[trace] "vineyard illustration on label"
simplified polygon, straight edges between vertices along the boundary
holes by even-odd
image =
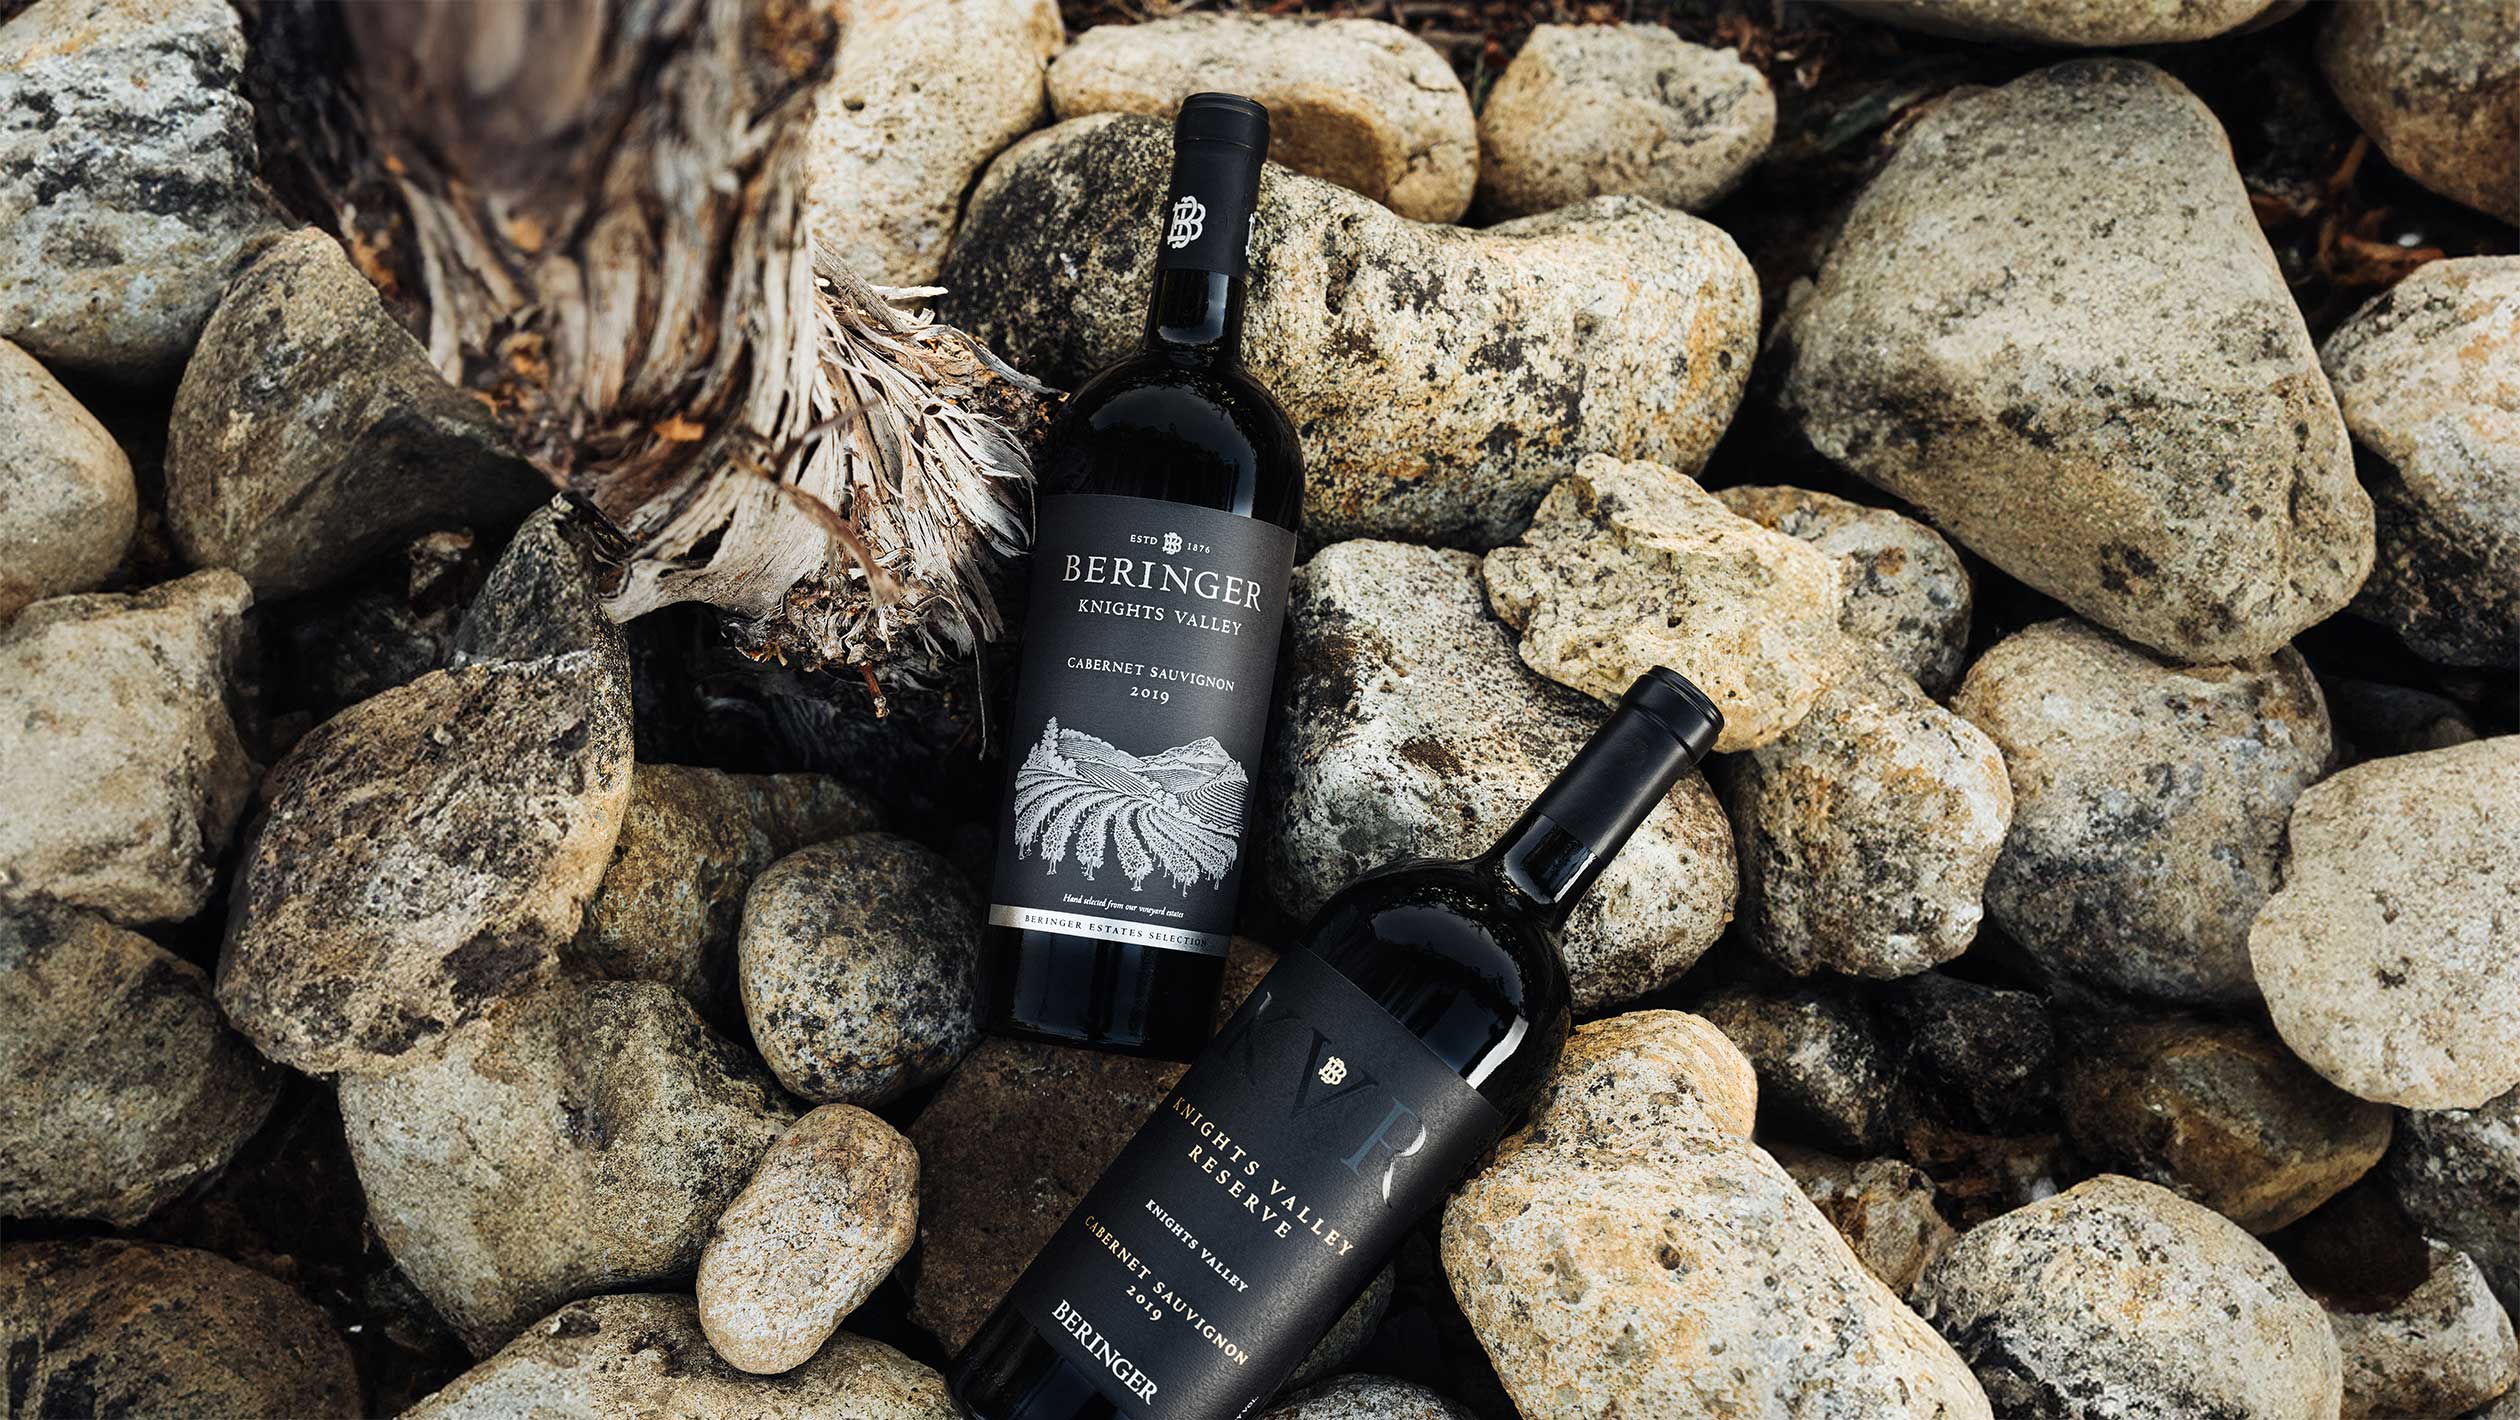
[[[1247,777],[1244,768],[1211,736],[1140,758],[1088,733],[1061,728],[1054,716],[1018,770],[1014,797],[1015,837],[1019,860],[1038,852],[1051,876],[1071,857],[1090,882],[1109,857],[1134,892],[1160,870],[1185,896],[1192,887],[1220,885],[1236,861]]]

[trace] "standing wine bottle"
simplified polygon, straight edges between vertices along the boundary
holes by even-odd
[[[1302,498],[1300,444],[1280,408],[1240,365],[1248,241],[1269,129],[1266,109],[1238,95],[1194,94],[1179,108],[1170,192],[1158,220],[1155,288],[1140,350],[1094,377],[1069,400],[1052,430],[1041,473],[1032,579],[983,960],[988,1024],[998,1031],[1186,1060],[1206,1038],[1234,921]]]
[[[1364,875],[1332,897],[1033,1261],[952,1366],[948,1383],[969,1420],[1231,1420],[1271,1396],[1385,1258],[1529,1104],[1558,1061],[1571,1018],[1558,934],[1575,904],[1654,806],[1714,742],[1722,717],[1686,679],[1658,667],[1636,681],[1613,716],[1492,849],[1466,862],[1408,861]]]

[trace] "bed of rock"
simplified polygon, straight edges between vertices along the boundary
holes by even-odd
[[[1256,225],[1247,357],[1301,431],[1310,480],[1253,891],[1227,1004],[1343,878],[1388,857],[1481,848],[1651,663],[1686,672],[1725,705],[1722,751],[1653,814],[1567,933],[1580,1025],[1546,1099],[1338,1319],[1268,1420],[2503,1419],[2520,1411],[2520,4],[2520,0],[1709,0],[1670,8],[1530,0],[1234,7],[1053,0],[857,0],[813,136],[817,241],[870,280],[918,288],[1030,375],[1067,386],[1134,340],[1177,99],[1202,87],[1253,92],[1278,122]],[[0,2],[0,1415],[951,1417],[938,1371],[1180,1068],[980,1036],[975,913],[999,768],[971,687],[903,696],[878,720],[856,676],[752,665],[688,607],[616,627],[599,610],[600,547],[436,370],[339,243],[290,212],[260,176],[247,14],[219,0]]]

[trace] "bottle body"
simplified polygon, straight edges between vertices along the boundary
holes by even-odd
[[[1238,363],[1245,231],[1259,156],[1221,139],[1185,149],[1174,178],[1207,194],[1193,240],[1161,258],[1144,347],[1082,386],[1059,415],[1040,469],[1031,593],[1009,736],[1010,762],[983,954],[984,1010],[994,1031],[1186,1060],[1206,1037],[1240,889],[1303,491],[1299,443],[1283,412]],[[1194,230],[1176,217],[1162,240]],[[1233,225],[1234,241],[1220,246],[1218,224]]]

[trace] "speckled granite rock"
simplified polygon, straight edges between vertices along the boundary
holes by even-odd
[[[874,1104],[944,1076],[978,1038],[979,902],[960,873],[936,852],[893,834],[861,833],[801,849],[761,872],[746,895],[737,946],[740,992],[756,1046],[786,1088],[811,1101]]]
[[[1305,535],[1316,544],[1369,535],[1487,548],[1512,537],[1576,454],[1594,450],[1695,470],[1727,425],[1746,383],[1758,328],[1758,285],[1745,258],[1721,230],[1635,198],[1610,198],[1481,231],[1412,223],[1345,189],[1270,167],[1261,179],[1243,356],[1298,428],[1306,461]],[[1012,147],[984,175],[944,275],[946,316],[1034,376],[1068,387],[1138,345],[1171,152],[1167,127],[1149,118],[1099,115],[1062,124]]]
[[[1848,213],[1814,285],[1791,304],[1784,400],[1818,450],[1913,504],[1956,540],[2091,620],[2181,660],[2218,661],[2268,654],[2347,603],[2372,563],[2372,511],[2308,333],[2250,208],[2219,122],[2177,81],[2141,62],[2069,61],[1995,89],[1959,94],[1918,121]]]
[[[2239,1420],[2337,1420],[2341,1394],[2340,1355],[2323,1313],[2264,1248],[2234,1224],[2153,1184],[2105,1175],[1971,1229],[1926,1272],[1910,1299],[1972,1364],[1999,1416],[2062,1420],[2109,1420],[2137,1416],[2216,1416]]]
[[[2515,1343],[2514,1326],[2474,1261],[2456,1250],[2432,1243],[2427,1249],[2426,1276],[2414,1290],[2384,1310],[2370,1311],[2331,1306],[2329,1312],[2344,1366],[2343,1420],[2420,1420],[2464,1415],[2510,1390],[2520,1378],[2520,1344]]]
[[[2484,257],[2429,262],[2354,314],[2329,337],[2321,353],[2349,430],[2383,465],[2372,482],[2378,532],[2378,558],[2354,608],[2399,632],[2420,654],[2453,664],[2508,668],[2520,661],[2520,257]]]
[[[613,856],[577,936],[561,953],[569,968],[593,977],[665,981],[712,1017],[737,1010],[735,943],[747,886],[776,859],[811,842],[874,828],[879,814],[870,799],[824,775],[742,775],[692,766],[639,763],[632,772],[630,794]]]
[[[1733,762],[1725,793],[1742,872],[1741,916],[1748,939],[1774,963],[1801,976],[1823,969],[1870,977],[1909,976],[1963,954],[1974,940],[1983,914],[1982,894],[2012,819],[2013,796],[2003,757],[1983,731],[1927,698],[1903,672],[1870,655],[1857,654],[1793,730]]]
[[[0,625],[31,601],[90,590],[100,585],[122,557],[137,521],[137,499],[130,462],[101,424],[36,360],[6,340],[0,340]]]
[[[2520,148],[2520,6],[2505,0],[2375,0],[2327,7],[2317,54],[2338,99],[2391,163],[2431,189],[2510,222],[2520,223],[2520,175],[2508,157]]]
[[[386,313],[374,288],[329,236],[309,228],[262,245],[219,302],[177,389],[165,456],[168,526],[182,553],[196,565],[232,567],[269,600],[320,587],[427,530],[458,526],[502,530],[551,497],[550,483],[508,452],[481,403],[440,376],[421,345]]]
[[[410,1052],[433,1050],[444,1035],[550,971],[608,865],[629,795],[632,745],[627,695],[592,651],[534,661],[485,663],[431,674],[353,707],[309,732],[273,770],[263,789],[269,806],[242,858],[217,978],[222,1006],[266,1055],[307,1072],[386,1068]]]
[[[699,1323],[717,1354],[739,1370],[759,1374],[785,1373],[813,1358],[848,1314],[881,1283],[915,1242],[919,1158],[907,1140],[874,1115],[850,1105],[825,1105],[804,1115],[772,1144],[745,1188],[717,1219],[698,1264],[696,1290]]]
[[[1896,1294],[1904,1295],[1927,1266],[1958,1236],[1936,1209],[1934,1181],[1908,1162],[1893,1158],[1849,1160],[1820,1152],[1780,1145],[1771,1152],[1843,1237],[1860,1261]]]
[[[1545,497],[1518,542],[1489,552],[1482,569],[1490,604],[1501,618],[1521,632],[1519,655],[1533,670],[1612,705],[1644,671],[1661,664],[1693,680],[1723,711],[1718,753],[1771,744],[1795,726],[1838,671],[1845,652],[1836,624],[1841,593],[1835,561],[1804,543],[1737,516],[1682,473],[1659,465],[1588,455]]]
[[[1815,491],[1783,486],[1736,486],[1714,494],[1731,511],[1839,557],[1842,594],[1840,625],[1850,638],[1889,660],[1930,694],[1941,698],[1956,684],[1963,669],[1973,602],[1972,584],[1962,559],[1947,541],[1925,525],[1885,508],[1874,508]]]
[[[2303,0],[1832,0],[1838,7],[1884,23],[1930,32],[1982,40],[2049,45],[2110,47],[2198,41],[2283,16],[2298,8]]]
[[[2391,1111],[2339,1091],[2298,1061],[2264,1030],[2245,1025],[2172,1019],[2130,1022],[2095,1031],[2067,1059],[2061,1096],[2068,1133],[2079,1150],[2097,1166],[2165,1186],[2262,1235],[2293,1223],[2367,1173],[2385,1154],[2391,1131]]]
[[[1986,888],[1990,917],[2050,969],[2117,991],[2166,1000],[2235,1003],[2256,993],[2248,947],[2249,924],[2279,880],[2284,828],[2295,802],[2329,765],[2333,746],[2323,699],[2305,663],[2289,648],[2266,660],[2193,668],[2165,663],[2078,621],[2041,622],[2006,639],[1981,656],[1951,703],[2001,747],[2015,791],[2012,828]]]
[[[2474,1108],[2520,1083],[2520,953],[2513,950],[2511,926],[2520,916],[2520,736],[2503,736],[2463,746],[2355,765],[2303,794],[2291,818],[2284,887],[2259,912],[2248,942],[2269,1010],[2288,1047],[2332,1081],[2359,1096],[2416,1109]]]
[[[1499,1158],[1527,1147],[1590,1151],[1632,1147],[1681,1130],[1709,1130],[1747,1140],[1755,1125],[1758,1084],[1751,1062],[1708,1020],[1683,1012],[1656,1009],[1631,1012],[1582,1024],[1571,1034],[1557,1070],[1534,1104],[1527,1123],[1498,1146]]]
[[[1726,195],[1763,155],[1774,135],[1777,102],[1765,76],[1731,50],[1689,44],[1659,24],[1589,25],[1538,24],[1485,97],[1479,116],[1479,199],[1483,213],[1514,218],[1603,195],[1634,194],[1680,210],[1701,211]]]
[[[1382,1377],[1357,1375],[1342,1377],[1307,1391],[1263,1413],[1259,1420],[1472,1420],[1469,1413],[1433,1392],[1407,1382]]]
[[[1775,994],[1744,987],[1728,988],[1702,1003],[1697,1010],[1738,1048],[1756,1070],[1763,1121],[1805,1134],[1836,1151],[1857,1154],[1877,1152],[1892,1144],[1904,1061],[1883,1034],[1862,996],[1831,984]]]
[[[904,287],[928,286],[938,275],[966,194],[987,160],[1038,124],[1044,115],[1044,66],[1062,43],[1062,25],[1055,0],[851,0],[832,74],[820,92],[806,144],[809,226],[818,250],[869,282]]]
[[[16,805],[43,805],[45,811],[0,813],[0,905],[48,900],[88,907],[127,923],[177,920],[198,913],[209,898],[217,863],[249,798],[256,772],[231,715],[244,614],[254,598],[242,580],[227,571],[209,571],[128,595],[92,593],[37,602],[0,630],[0,780]]]
[[[633,1294],[598,1297],[561,1307],[489,1358],[406,1412],[402,1420],[506,1420],[527,1414],[538,1420],[616,1420],[625,1416],[707,1420],[955,1420],[956,1411],[940,1375],[881,1343],[842,1332],[808,1364],[779,1378],[746,1375],[720,1361],[701,1332],[691,1297],[679,1295]]]
[[[295,1420],[346,1420],[361,1413],[360,1390],[349,1353],[320,1310],[280,1282],[204,1251],[131,1242],[87,1240],[0,1246],[0,1353],[12,1358],[5,1391],[13,1415],[146,1417],[150,1420],[232,1420],[236,1417],[288,1416]]]
[[[747,1051],[713,1034],[677,994],[657,982],[562,983],[508,1000],[452,1037],[440,1055],[387,1073],[344,1076],[338,1088],[344,1129],[375,1227],[401,1269],[480,1356],[496,1349],[534,1318],[572,1297],[690,1276],[714,1222],[794,1116],[792,1107]]]
[[[626,696],[631,669],[628,649],[621,631],[603,609],[595,557],[589,549],[586,524],[565,500],[554,499],[527,516],[508,540],[455,628],[448,665],[458,667],[489,661],[530,660],[585,651],[595,652]]]
[[[1090,27],[1050,66],[1050,98],[1059,119],[1109,112],[1169,117],[1191,93],[1218,90],[1248,95],[1270,110],[1272,161],[1377,201],[1403,217],[1442,224],[1459,220],[1469,204],[1480,165],[1470,98],[1442,53],[1398,25],[1370,19],[1318,19],[1267,13],[1193,14]]]
[[[0,177],[0,334],[45,360],[140,383],[166,380],[179,370],[244,243],[277,225],[274,207],[260,189],[252,109],[240,90],[246,45],[236,11],[221,0],[38,0],[0,26]]]
[[[2520,1087],[2474,1109],[2414,1110],[2402,1115],[2387,1169],[2399,1199],[2429,1235],[2468,1253],[2484,1268],[2507,1307],[2520,1309]]]
[[[1324,549],[1299,570],[1291,596],[1279,737],[1264,774],[1266,800],[1277,807],[1268,861],[1270,890],[1293,915],[1308,916],[1339,886],[1366,870],[1409,855],[1462,856],[1485,850],[1563,766],[1605,717],[1598,703],[1531,674],[1516,658],[1510,633],[1485,612],[1474,556],[1393,543],[1355,542]],[[1565,953],[1578,1012],[1591,1013],[1673,982],[1717,939],[1731,915],[1736,885],[1732,836],[1705,780],[1691,773],[1667,796],[1575,911],[1565,933]]]
[[[0,1218],[89,1218],[128,1228],[205,1176],[225,1166],[268,1116],[281,1080],[224,1022],[202,971],[145,939],[81,911],[39,907],[0,914]]]

